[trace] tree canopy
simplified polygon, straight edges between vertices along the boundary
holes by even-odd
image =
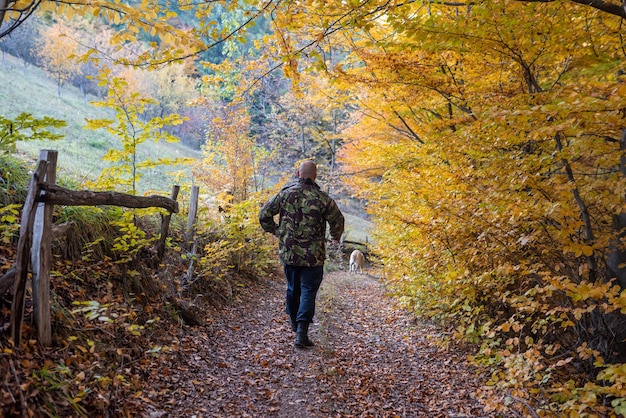
[[[376,254],[386,268],[389,285],[411,310],[454,325],[457,335],[479,345],[474,360],[489,370],[495,391],[483,394],[488,407],[502,414],[512,401],[549,415],[626,414],[624,341],[626,337],[625,170],[623,162],[626,139],[626,42],[623,35],[626,9],[615,1],[523,1],[441,2],[336,0],[180,3],[174,8],[157,1],[6,2],[0,36],[4,36],[34,11],[63,13],[65,17],[102,18],[116,30],[109,40],[111,49],[93,47],[79,54],[142,69],[157,69],[174,62],[194,60],[197,71],[168,72],[167,78],[188,81],[187,74],[198,78],[195,104],[203,104],[212,116],[205,151],[206,171],[196,171],[199,178],[223,188],[230,184],[238,204],[246,201],[260,164],[278,160],[274,154],[323,159],[332,174],[339,154],[343,177],[357,197],[365,200],[377,226]],[[181,105],[181,91],[160,88],[164,110]],[[271,78],[281,68],[285,78]],[[152,83],[163,86],[163,79],[154,77]],[[219,55],[207,52],[220,46]]]

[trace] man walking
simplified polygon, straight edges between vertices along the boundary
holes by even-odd
[[[344,229],[344,218],[335,201],[322,191],[315,181],[317,174],[316,165],[309,160],[300,164],[298,172],[298,182],[285,187],[262,207],[259,214],[259,220],[263,229],[279,238],[279,253],[287,280],[286,301],[286,312],[290,317],[292,330],[296,332],[295,346],[301,348],[314,345],[308,337],[308,329],[315,312],[316,295],[323,279],[323,269],[325,258],[325,243],[326,223],[330,224],[330,235],[334,241],[339,241]],[[274,220],[274,215],[279,215],[278,226]]]

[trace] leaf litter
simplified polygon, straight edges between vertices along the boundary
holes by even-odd
[[[481,385],[460,347],[440,344],[443,334],[440,328],[418,320],[393,304],[377,281],[364,275],[355,276],[342,272],[327,273],[320,291],[315,322],[311,327],[310,336],[316,344],[312,349],[296,349],[293,344],[294,337],[284,310],[284,290],[281,280],[264,282],[260,288],[250,288],[241,303],[229,305],[214,313],[206,327],[196,327],[170,346],[177,347],[165,364],[151,364],[149,380],[151,389],[144,395],[144,416],[233,417],[459,417],[487,417],[472,393]]]
[[[419,319],[396,306],[379,282],[366,275],[352,275],[339,271],[326,273],[318,298],[316,317],[309,333],[316,345],[309,349],[297,349],[284,307],[284,281],[282,277],[245,281],[230,302],[198,304],[195,311],[204,325],[186,326],[165,314],[166,307],[147,300],[132,306],[112,283],[111,273],[85,274],[91,280],[78,288],[63,276],[55,278],[56,320],[59,334],[56,347],[42,348],[35,342],[32,325],[25,323],[25,343],[19,350],[0,338],[0,371],[4,371],[0,394],[0,416],[51,416],[49,410],[55,416],[130,417],[282,417],[287,418],[348,417],[487,417],[473,394],[482,384],[475,371],[465,360],[467,353],[450,343],[443,329]],[[77,298],[87,299],[100,298],[99,304],[76,303]],[[1,323],[8,321],[8,306],[4,300]],[[163,319],[153,321],[158,312]]]

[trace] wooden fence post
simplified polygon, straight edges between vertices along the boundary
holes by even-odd
[[[160,262],[164,254],[165,248],[165,244],[169,229],[171,218],[171,211],[166,215],[162,216],[162,221],[159,241],[157,245],[157,257]],[[180,190],[180,186],[174,184],[171,194],[171,199],[175,201],[176,200]]]
[[[22,212],[22,216],[20,228],[20,236],[18,242],[16,260],[15,283],[11,312],[11,321],[10,325],[12,338],[16,347],[20,347],[24,311],[26,282],[28,277],[28,266],[29,266],[33,224],[34,224],[36,200],[39,194],[39,182],[46,172],[48,162],[40,160],[31,179],[28,191]]]
[[[50,303],[51,235],[53,212],[54,204],[40,202],[36,206],[35,218],[33,228],[33,237],[31,257],[34,318],[39,342],[44,346],[52,345],[51,332]],[[39,161],[48,161],[46,172],[40,181],[53,186],[56,181],[56,172],[58,152],[53,150],[40,150]],[[45,191],[41,193],[45,196]]]
[[[198,204],[199,186],[193,186],[191,191],[190,202],[190,207],[188,219],[187,229],[185,233],[185,238],[184,243],[185,247],[190,254],[189,259],[190,261],[187,273],[186,280],[187,283],[191,283],[193,277],[196,251],[197,249],[197,245],[195,237],[195,226]]]
[[[194,238],[195,232],[195,226],[198,207],[199,186],[192,186],[191,190],[190,203],[187,226],[184,234],[184,238],[183,243],[185,250],[190,251],[193,245]]]

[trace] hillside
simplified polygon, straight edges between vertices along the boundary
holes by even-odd
[[[4,60],[4,66],[0,72],[0,82],[5,88],[0,91],[0,114],[12,118],[23,112],[31,113],[36,117],[48,116],[67,121],[67,126],[61,131],[66,137],[62,140],[53,142],[49,141],[35,141],[18,144],[18,149],[25,159],[36,160],[40,149],[53,149],[59,152],[58,172],[60,177],[65,177],[79,184],[86,178],[93,178],[98,175],[104,166],[100,159],[109,148],[118,146],[115,138],[103,130],[96,131],[84,129],[85,118],[93,119],[112,118],[113,114],[105,109],[95,107],[88,102],[99,100],[95,97],[84,98],[77,88],[69,85],[63,86],[61,96],[57,96],[57,84],[39,68],[32,66],[24,67],[22,61],[7,54]],[[144,149],[140,150],[140,158],[153,159],[160,157],[173,157],[200,158],[202,154],[179,143],[147,143]],[[165,173],[155,172],[146,175],[139,185],[140,192],[157,191],[169,193],[173,180]],[[180,167],[184,171],[190,176],[189,167]]]
[[[112,118],[112,112],[89,104],[99,98],[91,96],[86,99],[78,89],[69,85],[63,86],[61,97],[57,96],[57,84],[42,70],[33,66],[24,67],[21,60],[6,54],[4,60],[4,66],[0,72],[0,84],[8,87],[0,92],[0,114],[12,118],[23,112],[31,113],[36,117],[48,116],[67,121],[67,125],[62,131],[66,138],[58,141],[40,141],[22,142],[17,145],[19,153],[27,161],[35,161],[41,149],[51,149],[59,151],[58,177],[79,186],[86,179],[93,179],[101,172],[105,163],[100,159],[109,148],[118,146],[116,139],[104,130],[95,131],[84,129],[85,118],[93,119]],[[175,181],[168,173],[180,171],[186,175],[186,184],[192,184],[191,171],[188,166],[171,168],[165,171],[156,170],[144,176],[139,184],[139,193],[152,192],[168,195]],[[140,157],[146,159],[156,159],[160,157],[173,157],[197,159],[202,157],[201,152],[177,143],[156,142],[148,144],[140,153]],[[347,228],[346,239],[359,242],[374,242],[371,233],[372,223],[366,220],[359,214],[346,212]]]

